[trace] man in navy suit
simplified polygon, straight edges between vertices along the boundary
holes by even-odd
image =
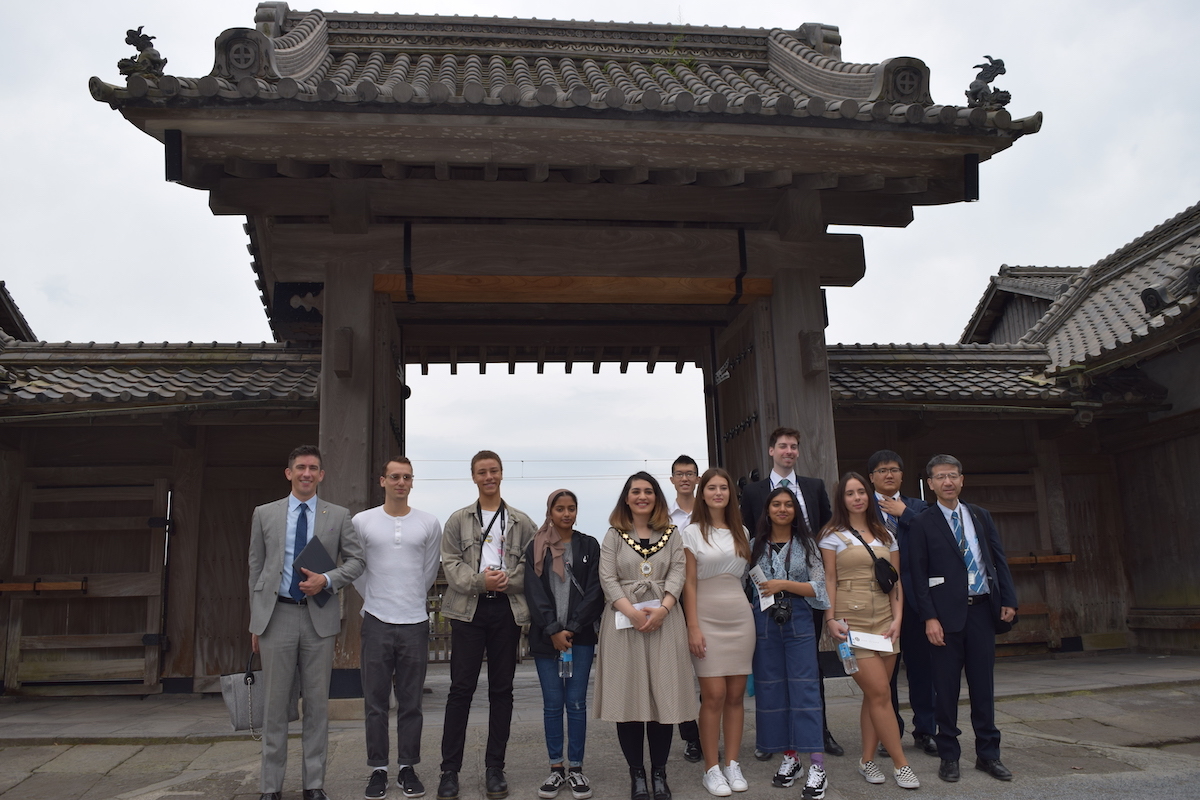
[[[767,496],[777,487],[786,486],[792,490],[805,522],[815,537],[832,516],[829,498],[823,480],[795,475],[794,467],[799,453],[799,430],[780,426],[770,434],[768,453],[772,461],[772,470],[768,477],[747,486],[742,494],[740,506],[744,523],[749,527],[753,538],[763,512]],[[824,711],[824,682],[820,681],[824,730],[824,748],[827,753],[838,756],[844,755],[844,750],[829,733]],[[813,610],[814,626],[817,633],[814,641],[818,642],[824,626],[822,610]]]
[[[905,600],[901,632],[901,653],[908,681],[910,702],[913,712],[913,736],[915,745],[931,756],[938,753],[932,737],[935,730],[934,711],[934,688],[930,658],[931,647],[925,635],[924,624],[915,605],[915,596],[912,591],[908,550],[909,527],[918,514],[928,507],[924,500],[901,496],[900,489],[903,479],[903,461],[900,455],[890,450],[879,450],[868,459],[867,467],[868,479],[872,482],[883,523],[899,542],[901,578]],[[898,680],[901,659],[897,659],[891,682],[892,699],[901,736],[904,732],[904,723],[899,713]]]
[[[941,761],[939,777],[952,783],[960,779],[957,716],[961,676],[965,672],[970,695],[972,725],[976,740],[976,768],[999,780],[1010,781],[1013,775],[1000,760],[1000,734],[995,724],[994,685],[995,637],[998,623],[1012,623],[1016,614],[1017,602],[1013,582],[995,524],[987,510],[958,501],[964,482],[961,462],[949,455],[936,455],[928,462],[928,484],[937,497],[937,503],[919,515],[909,527],[910,581],[928,641],[933,645],[931,656],[935,686],[935,716],[938,728],[935,740]]]

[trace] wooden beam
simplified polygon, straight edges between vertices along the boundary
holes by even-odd
[[[563,171],[568,181],[573,184],[587,184],[594,183],[601,179],[601,171],[599,167],[595,165],[586,165],[588,166],[571,168]]]
[[[320,177],[328,173],[328,169],[326,165],[289,158],[284,158],[276,162],[276,169],[279,174],[289,178],[302,179],[310,179]]]
[[[385,160],[382,165],[382,173],[385,178],[393,180],[402,180],[407,178],[412,170],[409,166],[394,160]]]
[[[342,160],[334,160],[329,163],[329,174],[335,178],[345,180],[354,180],[364,178],[368,176],[371,169],[369,165]]]
[[[365,184],[359,181],[343,181],[332,184],[328,214],[331,228],[334,234],[364,234],[368,232],[369,222],[371,213]]]
[[[497,181],[499,174],[499,167],[497,163],[489,161],[484,164],[483,171],[483,176],[485,181],[492,182]]]
[[[649,171],[647,167],[643,166],[633,166],[614,170],[602,170],[602,174],[610,183],[620,185],[633,185],[645,183],[649,178]]]
[[[486,276],[416,275],[412,281],[418,302],[456,303],[550,303],[565,302],[587,304],[644,303],[712,304],[729,303],[736,295],[736,286],[734,278],[549,277],[545,276]],[[406,295],[405,276],[385,274],[374,276],[374,290],[387,293],[396,301],[402,301]],[[771,295],[771,280],[764,278],[743,279],[740,303],[747,303],[758,297]]]
[[[772,226],[778,233],[781,240],[789,242],[812,240],[825,233],[825,224],[822,217],[821,194],[815,190],[802,190],[789,188],[781,192]]]
[[[733,168],[715,171],[698,172],[696,182],[700,187],[731,187],[740,185],[744,183],[746,174],[744,168]]]
[[[568,182],[485,181],[409,179],[405,180],[365,179],[349,183],[362,184],[374,216],[405,218],[596,220],[684,223],[766,224],[773,217],[779,191],[738,186],[713,187],[701,185],[674,186],[649,184],[625,185],[596,182],[591,167],[567,171]],[[277,179],[251,180],[225,178],[210,190],[210,209],[217,215],[328,216],[334,186],[348,183],[327,177],[295,182]],[[831,192],[838,202],[824,204],[829,224],[897,225],[886,218],[877,220],[881,209],[905,209],[911,222],[911,204],[924,195],[883,196],[871,194]],[[827,175],[794,177],[793,189],[829,189]]]
[[[749,188],[777,188],[792,185],[794,178],[792,171],[788,169],[780,169],[764,172],[746,173],[743,185]]]
[[[545,162],[540,162],[526,168],[525,173],[526,181],[534,183],[541,183],[546,181],[549,176],[549,164]]]
[[[651,170],[649,178],[649,182],[654,185],[671,186],[689,185],[695,183],[697,175],[696,167],[688,167],[679,169],[663,170]]]
[[[885,187],[885,177],[878,174],[865,174],[867,175],[840,176],[836,189],[841,192],[861,192],[881,190]]]

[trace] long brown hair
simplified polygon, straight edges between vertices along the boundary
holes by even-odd
[[[698,526],[705,544],[709,543],[710,532],[713,528],[713,519],[710,509],[704,501],[704,487],[715,478],[725,479],[729,492],[729,501],[725,509],[725,520],[732,534],[736,555],[750,561],[750,548],[744,524],[734,489],[735,484],[727,471],[719,467],[710,467],[700,478],[697,484],[696,499],[690,521]]]
[[[866,511],[866,520],[869,531],[876,540],[890,548],[892,538],[881,518],[875,494],[864,477],[852,471],[843,474],[836,487],[831,518],[821,531],[821,539],[828,533],[840,530],[853,530],[845,500],[845,494],[849,481],[858,480],[867,492],[868,504]]]
[[[625,483],[617,502],[609,518],[609,525],[615,529],[628,532],[633,530],[634,524],[632,513],[627,503],[627,499],[632,483],[636,480],[641,480],[649,483],[654,491],[655,503],[649,519],[650,528],[655,531],[664,531],[670,524],[670,513],[659,484],[653,476],[644,471],[639,471],[629,477]]]

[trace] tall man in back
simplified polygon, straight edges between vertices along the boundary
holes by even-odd
[[[459,773],[462,768],[469,712],[484,657],[488,664],[489,732],[484,761],[486,794],[489,800],[498,800],[509,795],[504,770],[513,706],[513,684],[521,627],[530,621],[524,593],[525,552],[537,529],[527,514],[508,506],[501,497],[502,463],[497,453],[483,449],[471,459],[471,477],[478,490],[478,501],[453,513],[446,522],[442,540],[442,566],[448,584],[441,611],[451,624],[451,681],[446,706],[438,800],[456,800],[459,795]]]
[[[680,456],[672,463],[670,481],[675,490],[675,497],[669,502],[669,511],[671,522],[680,533],[690,524],[695,501],[694,491],[699,474],[698,463],[686,454]],[[696,719],[678,724],[680,738],[685,742],[683,757],[690,762],[698,762],[703,758]]]
[[[909,698],[913,714],[913,736],[916,746],[931,755],[936,755],[934,709],[934,690],[930,652],[931,646],[925,635],[924,623],[916,606],[911,586],[911,568],[909,550],[909,527],[918,514],[928,507],[924,500],[901,496],[900,490],[903,479],[903,461],[900,455],[890,450],[879,450],[868,459],[867,472],[875,492],[880,513],[887,530],[898,540],[904,601],[901,634],[901,654],[909,688]],[[898,681],[901,659],[897,659],[891,679],[891,695],[901,736],[904,732],[904,723],[899,713]]]
[[[935,689],[936,744],[941,761],[938,776],[949,783],[960,780],[959,760],[961,752],[957,719],[961,680],[964,670],[969,690],[972,726],[975,734],[976,768],[1002,781],[1011,780],[1012,774],[1000,760],[1000,734],[995,724],[994,689],[995,636],[998,629],[1007,629],[1015,617],[1017,601],[1013,582],[995,524],[987,510],[958,501],[964,482],[961,462],[950,455],[935,455],[928,464],[928,484],[937,497],[937,503],[922,513],[910,524],[911,585],[931,649]]]
[[[756,534],[767,496],[775,489],[783,485],[792,491],[806,524],[816,537],[832,515],[830,503],[823,480],[796,475],[794,467],[799,454],[800,431],[782,426],[773,431],[768,440],[768,454],[772,462],[772,469],[767,478],[748,485],[742,495],[741,502],[742,519],[750,528],[752,537]],[[821,694],[825,752],[840,757],[845,751],[830,734],[825,713],[824,683],[822,679],[819,683]],[[814,642],[819,642],[821,633],[824,629],[824,611],[813,609]],[[822,668],[822,678],[827,677]]]
[[[291,451],[285,475],[293,488],[288,497],[254,509],[248,556],[252,646],[261,655],[265,697],[265,715],[262,738],[261,800],[280,800],[286,767],[289,707],[294,677],[298,667],[303,699],[302,750],[302,784],[304,800],[327,800],[324,785],[328,735],[328,694],[335,640],[341,625],[340,603],[336,592],[359,576],[364,568],[362,549],[347,509],[318,499],[317,489],[324,476],[319,449],[308,444]],[[317,538],[335,561],[341,556],[342,564],[323,574],[292,566],[311,538]],[[321,594],[331,595],[321,606],[316,599]]]
[[[413,463],[405,456],[394,456],[383,467],[379,481],[386,494],[383,505],[355,514],[352,523],[363,544],[366,569],[355,585],[363,598],[361,638],[361,673],[364,701],[367,766],[372,771],[364,797],[372,800],[386,797],[389,778],[389,701],[394,688],[397,707],[397,784],[406,799],[424,796],[425,789],[414,768],[419,761],[423,721],[421,702],[429,651],[429,621],[425,600],[438,572],[442,531],[439,521],[432,514],[409,507],[409,497],[414,481]]]

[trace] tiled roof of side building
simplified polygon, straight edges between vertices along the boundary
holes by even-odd
[[[1042,374],[1050,364],[1045,348],[1038,345],[944,344],[940,345],[920,344],[855,345],[830,345],[829,350],[831,392],[835,405],[879,402],[984,405],[1002,403],[1034,406],[1055,405],[1067,406],[1081,396],[1054,379],[1048,379]]]
[[[965,343],[987,341],[987,328],[994,323],[995,317],[1001,313],[1009,295],[1023,295],[1052,301],[1069,288],[1071,279],[1082,271],[1083,267],[1019,266],[1001,265],[997,275],[990,277],[988,286],[968,322],[959,341]]]
[[[4,281],[0,281],[0,343],[0,350],[6,343],[5,336],[18,341],[32,341],[36,339],[28,323],[7,288]]]
[[[316,406],[320,365],[320,352],[273,344],[237,345],[221,344],[51,344],[43,343],[11,343],[0,355],[0,416],[5,408],[17,414],[59,406],[131,405],[152,406],[234,401],[269,401]]]
[[[1123,347],[1150,337],[1191,317],[1200,303],[1200,203],[1163,223],[1080,273],[1021,342],[1046,345],[1054,370],[1095,361]]]
[[[875,64],[842,62],[838,28],[810,22],[793,31],[683,25],[291,11],[285,3],[261,3],[256,17],[257,29],[229,29],[217,38],[214,71],[203,78],[132,75],[124,87],[93,78],[89,84],[94,98],[118,107],[130,104],[243,104],[260,108],[273,103],[332,104],[339,112],[443,108],[496,114],[519,113],[518,108],[566,112],[577,107],[608,116],[625,112],[679,112],[691,115],[718,114],[750,119],[781,117],[796,121],[809,117],[877,123],[940,125],[958,133],[970,130],[1007,130],[1014,136],[1039,130],[1041,113],[1014,121],[1008,111],[935,104],[929,94],[929,69],[917,58],[898,57]]]

